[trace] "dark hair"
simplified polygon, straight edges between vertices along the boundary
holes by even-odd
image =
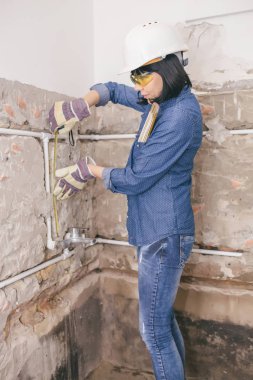
[[[192,88],[192,84],[188,75],[185,71],[183,66],[180,62],[177,56],[173,54],[169,54],[163,60],[147,65],[138,68],[130,73],[140,74],[144,72],[157,72],[162,78],[163,84],[163,88],[160,97],[154,99],[155,102],[160,103],[171,98],[177,97],[184,87],[186,85]],[[148,103],[147,99],[140,97],[139,104],[146,104]]]

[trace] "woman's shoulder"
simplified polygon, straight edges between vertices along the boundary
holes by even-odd
[[[175,118],[176,116],[180,118],[185,117],[192,115],[197,115],[201,116],[201,111],[199,103],[196,97],[192,92],[190,87],[189,86],[185,86],[178,96],[174,98],[168,100],[164,102],[164,104],[160,107],[161,109],[161,116],[164,118],[171,117],[173,114]]]

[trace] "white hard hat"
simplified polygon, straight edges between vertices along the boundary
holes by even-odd
[[[124,53],[125,59],[125,66],[120,73],[129,72],[157,58],[165,58],[166,55],[175,53],[184,52],[189,49],[178,32],[175,27],[164,23],[154,22],[150,22],[135,27],[128,33],[125,39]]]

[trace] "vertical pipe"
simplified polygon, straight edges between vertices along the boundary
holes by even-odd
[[[45,177],[45,185],[46,191],[49,195],[50,193],[50,186],[49,169],[49,140],[48,136],[44,136],[42,133],[43,148],[44,154],[44,159]]]
[[[45,136],[42,132],[43,149],[44,155],[45,180],[45,186],[47,194],[50,194],[50,182],[49,163],[49,138],[46,134]],[[56,243],[52,238],[52,229],[51,216],[48,216],[46,220],[47,228],[47,248],[51,250],[55,248]]]

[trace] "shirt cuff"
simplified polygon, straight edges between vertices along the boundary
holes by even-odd
[[[111,171],[115,168],[104,168],[102,172],[102,177],[104,184],[104,185],[106,189],[110,189],[110,190],[112,189],[112,185],[110,177]]]
[[[99,95],[99,101],[96,105],[96,107],[101,106],[103,106],[107,104],[110,100],[110,92],[106,85],[102,83],[98,83],[100,84],[96,84],[91,87],[90,90],[95,90]]]

